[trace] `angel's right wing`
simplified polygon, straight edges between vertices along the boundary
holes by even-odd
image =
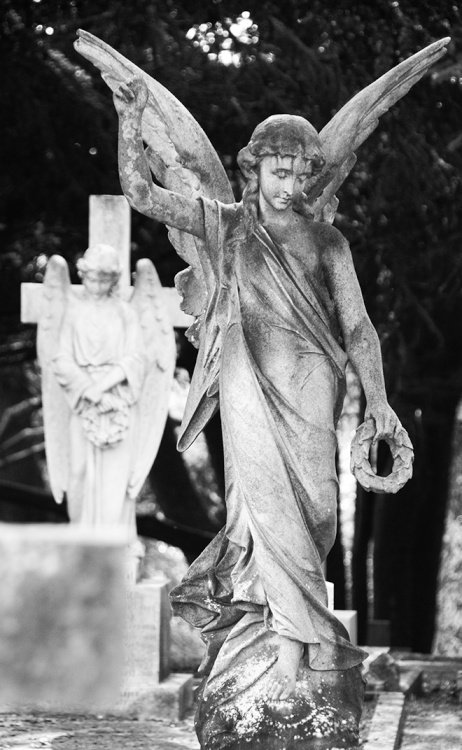
[[[145,79],[149,92],[148,101],[142,117],[142,135],[147,147],[146,154],[151,168],[156,178],[165,188],[189,197],[202,196],[231,204],[234,200],[230,183],[218,155],[202,129],[186,108],[163,86],[100,39],[85,31],[79,29],[75,49],[99,69],[104,80],[113,91],[122,83],[135,76]],[[183,298],[183,310],[196,317],[203,314],[215,283],[211,267],[202,253],[199,260],[200,240],[187,233],[169,227],[169,237],[178,254],[187,262],[190,268],[180,274],[177,287]]]
[[[69,302],[71,286],[67,262],[60,256],[54,255],[49,259],[43,283],[43,301],[38,323],[37,340],[37,353],[41,369],[42,387],[42,402],[47,465],[51,490],[56,502],[61,504],[68,482],[69,460],[69,427],[71,411],[62,389],[57,380],[52,367],[52,361],[57,352],[61,327],[66,307]]]
[[[326,157],[326,165],[318,177],[313,179],[306,192],[308,202],[311,206],[316,219],[332,219],[335,212],[337,201],[335,194],[351,170],[356,160],[355,152],[377,126],[379,119],[386,111],[409,91],[412,86],[420,80],[434,63],[445,54],[450,38],[445,38],[431,44],[393,68],[351,98],[319,133],[323,151]]]
[[[134,462],[130,479],[129,492],[132,497],[136,497],[155,459],[164,430],[167,417],[176,361],[176,348],[174,330],[162,301],[162,287],[154,266],[150,260],[142,259],[137,262],[135,286],[130,302],[132,308],[136,310],[142,334],[144,355],[147,365],[146,374],[137,407],[138,418],[133,446]]]

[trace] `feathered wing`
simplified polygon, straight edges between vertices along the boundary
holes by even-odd
[[[128,491],[133,498],[137,496],[156,456],[166,422],[176,360],[176,347],[174,330],[167,311],[162,301],[162,287],[156,271],[151,261],[146,258],[137,262],[135,287],[130,302],[137,313],[141,326],[144,345],[144,351],[147,362],[147,372],[137,406],[138,416],[133,453],[135,460]]]
[[[167,89],[98,38],[84,31],[78,31],[79,37],[75,44],[76,49],[100,70],[103,78],[112,90],[134,76],[142,77],[147,84],[149,95],[142,121],[142,136],[147,145],[146,155],[156,179],[166,188],[190,197],[200,196],[231,204],[234,200],[229,180],[218,156],[204,132],[189,112]],[[183,300],[182,309],[197,319],[186,334],[199,350],[198,361],[188,401],[188,411],[194,424],[198,425],[195,435],[217,408],[217,392],[210,396],[208,391],[217,378],[217,364],[221,348],[221,336],[214,313],[217,295],[216,279],[202,242],[193,236],[170,227],[169,234],[173,246],[190,267],[176,276],[175,284]]]
[[[51,490],[56,503],[61,503],[67,487],[69,466],[69,428],[71,411],[62,389],[57,380],[52,368],[52,361],[57,352],[60,331],[66,307],[70,300],[71,290],[69,271],[66,261],[60,256],[54,255],[48,260],[43,286],[43,301],[38,323],[37,340],[37,351],[42,380],[42,401],[47,465]]]
[[[202,196],[230,204],[234,199],[229,180],[217,154],[201,127],[185,107],[162,85],[98,38],[79,29],[75,49],[99,69],[104,80],[113,91],[122,83],[135,76],[144,78],[149,94],[142,121],[142,135],[147,147],[146,154],[151,168],[156,178],[164,187],[189,197]],[[201,254],[203,266],[199,260],[200,240],[184,232],[169,227],[169,237],[176,251],[191,267],[180,274],[177,287],[183,298],[182,309],[198,319],[203,315],[214,284],[212,269]],[[193,342],[198,346],[199,338],[196,325],[192,333]]]
[[[337,204],[335,194],[351,170],[356,160],[355,152],[377,126],[380,116],[409,91],[412,86],[420,80],[434,63],[445,54],[450,38],[444,38],[428,46],[393,68],[361,91],[348,101],[322,130],[319,135],[326,158],[326,167],[306,190],[307,199],[313,210],[316,219],[332,220]]]

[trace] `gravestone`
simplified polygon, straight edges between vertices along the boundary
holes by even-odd
[[[171,612],[168,597],[168,579],[160,573],[147,580],[144,580],[129,588],[126,626],[124,678],[121,694],[115,705],[115,712],[141,719],[154,718],[182,719],[192,704],[193,697],[192,692],[193,681],[191,674],[170,673],[169,659],[170,643],[170,622]]]
[[[328,600],[328,607],[343,625],[347,631],[352,644],[358,646],[357,631],[357,611],[348,609],[340,610],[334,608],[334,585],[332,582],[326,581]]]
[[[166,580],[158,576],[135,585],[128,574],[126,596],[126,617],[119,620],[124,627],[124,637],[120,653],[124,653],[123,676],[116,695],[109,708],[111,712],[142,718],[167,717],[172,719],[181,718],[192,702],[192,679],[190,674],[169,674],[170,605],[168,601]],[[130,209],[125,196],[90,196],[89,209],[89,247],[101,243],[110,245],[118,251],[122,270],[119,292],[123,298],[129,299],[131,293],[130,280]],[[37,323],[40,318],[45,290],[42,284],[27,283],[21,285],[21,320],[25,323]],[[192,323],[192,318],[181,311],[180,306],[181,299],[176,289],[163,287],[163,301],[168,313],[172,326],[185,328]]]
[[[123,674],[124,621],[126,604],[125,583],[125,539],[116,531],[85,529],[72,525],[26,525],[0,524],[0,706],[11,710],[25,708],[61,710],[104,710],[111,706],[121,689]]]

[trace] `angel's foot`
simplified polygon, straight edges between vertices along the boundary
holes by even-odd
[[[269,701],[281,700],[285,700],[291,697],[295,690],[298,669],[303,652],[303,643],[281,636],[279,637],[279,652],[278,659],[274,667],[267,693]]]

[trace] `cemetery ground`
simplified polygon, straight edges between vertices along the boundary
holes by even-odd
[[[462,750],[462,660],[392,651],[379,647],[365,647],[371,653],[366,666],[367,688],[361,730],[361,747],[366,750]],[[194,705],[182,719],[168,719],[159,711],[132,718],[123,713],[115,714],[92,711],[91,704],[86,713],[21,710],[0,713],[0,750],[200,750],[194,730]],[[159,572],[177,581],[184,574],[186,563],[180,550],[152,540],[146,540],[147,548],[142,577],[150,581]],[[170,660],[174,670],[193,672],[201,660],[197,639],[192,639],[179,618],[172,618]],[[200,681],[195,675],[194,681],[196,688]]]
[[[108,715],[49,715],[41,713],[7,714],[0,715],[0,749],[8,750],[198,750],[199,746],[193,728],[193,710],[183,720],[175,722],[159,719],[147,720],[130,720]],[[432,687],[430,693],[417,696],[412,695],[405,698],[403,719],[387,710],[386,722],[377,735],[377,699],[371,698],[365,702],[361,732],[361,746],[367,750],[459,750],[462,746],[462,704],[458,693],[443,682],[439,688]],[[383,694],[386,702],[387,693]]]

